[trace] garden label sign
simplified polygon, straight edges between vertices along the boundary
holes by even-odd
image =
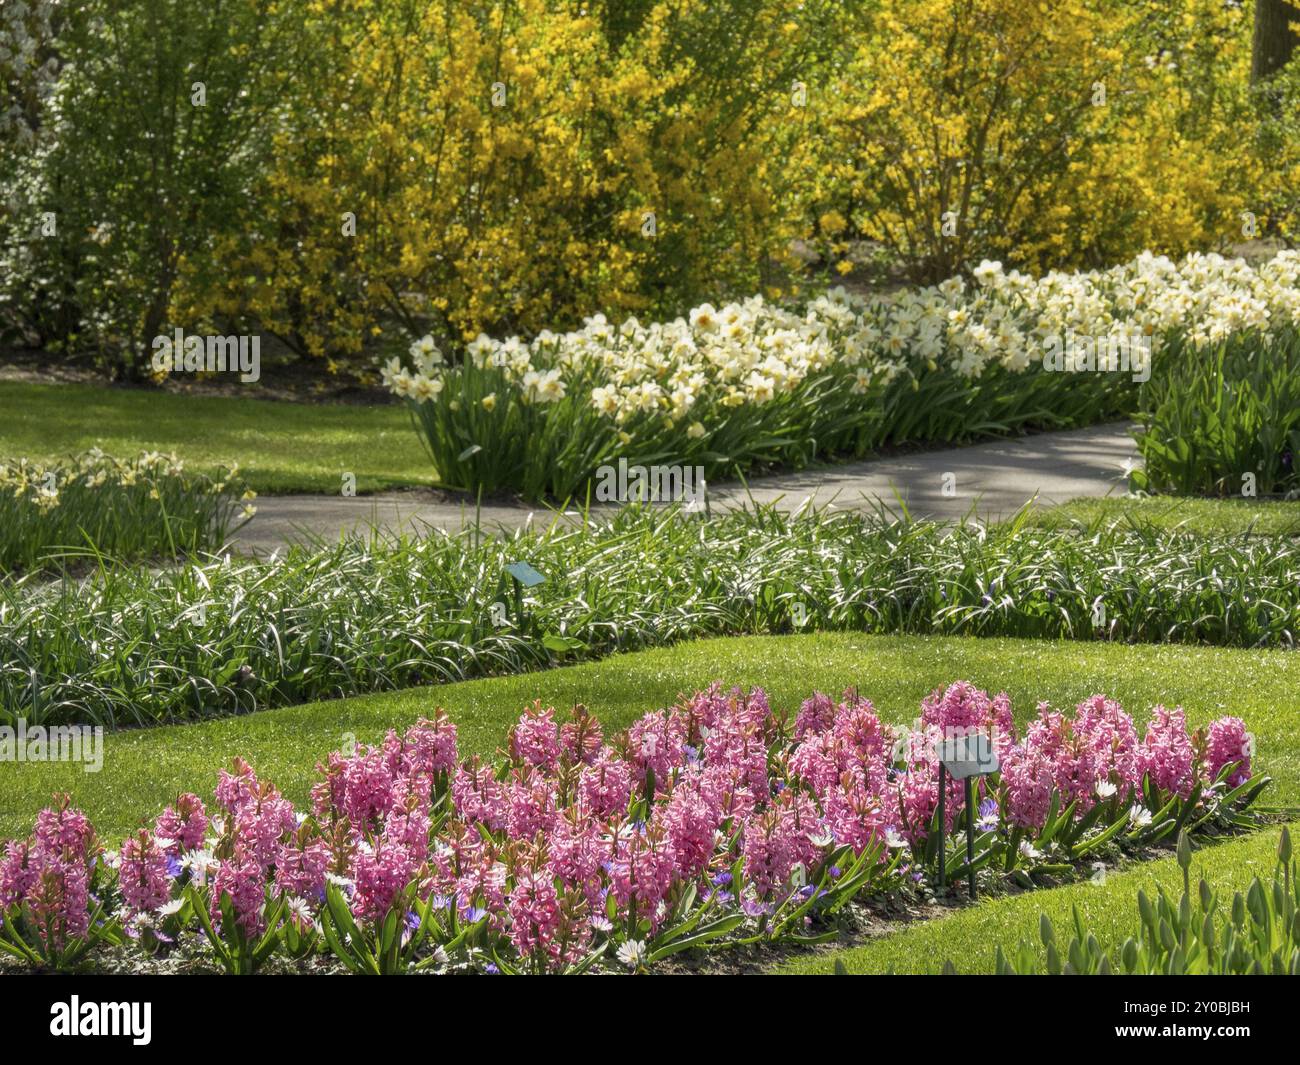
[[[544,582],[546,577],[526,561],[519,561],[508,564],[505,568],[514,581],[514,596],[516,611],[516,622],[522,629],[523,621],[523,610],[522,589],[531,588]]]
[[[946,775],[965,782],[965,792],[967,844],[967,864],[969,871],[969,897],[973,900],[976,896],[976,873],[974,866],[975,780],[979,776],[996,772],[1000,766],[997,753],[988,736],[980,734],[948,738],[939,744],[938,821],[942,834],[945,824]],[[946,871],[946,847],[941,846],[939,857],[938,884],[943,887]]]
[[[939,759],[942,767],[956,780],[965,780],[972,777],[989,774],[998,770],[999,766],[997,754],[988,736],[983,733],[944,740],[939,747]]]
[[[528,563],[520,561],[507,565],[506,570],[513,578],[523,586],[529,588],[533,587],[544,582],[545,578],[542,574]]]

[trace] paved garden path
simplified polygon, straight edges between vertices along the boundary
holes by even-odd
[[[1055,432],[757,478],[748,484],[728,483],[709,487],[710,506],[715,510],[746,506],[751,499],[793,510],[809,498],[818,505],[857,510],[874,510],[880,502],[896,511],[899,497],[914,517],[956,519],[974,509],[980,517],[997,518],[1013,512],[1035,496],[1046,504],[1124,491],[1126,472],[1138,459],[1128,423],[1115,423],[1079,430]],[[257,499],[258,515],[236,537],[241,550],[263,553],[310,533],[333,541],[344,531],[376,526],[387,531],[417,531],[428,525],[453,531],[475,522],[474,504],[447,503],[445,495],[416,490],[347,498],[316,495],[265,496]],[[520,505],[484,505],[479,515],[484,528],[517,528],[527,523],[549,523],[556,515],[545,509]]]

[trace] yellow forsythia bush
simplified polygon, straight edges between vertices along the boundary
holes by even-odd
[[[788,106],[786,89],[829,0],[806,4],[795,18],[768,0],[560,5],[539,0],[354,0],[341,4],[316,1],[306,31],[316,38],[308,90],[285,104],[268,169],[255,190],[264,227],[220,235],[213,253],[228,265],[223,282],[188,291],[190,314],[251,315],[298,349],[315,354],[357,352],[381,319],[396,320],[416,336],[429,329],[457,343],[483,332],[530,332],[573,325],[598,308],[623,313],[665,313],[704,291],[754,291],[795,235],[773,201],[763,126],[771,110]]]
[[[1110,264],[1146,249],[1174,254],[1223,246],[1242,237],[1243,213],[1263,211],[1265,173],[1252,148],[1247,91],[1250,43],[1249,11],[1209,0],[1173,3],[1123,0],[883,0],[860,11],[851,52],[827,84],[816,117],[818,135],[808,143],[805,215],[824,249],[843,257],[854,237],[876,242],[896,253],[919,279],[938,280],[985,256],[1029,270]]]
[[[58,19],[0,16],[0,82],[10,66],[11,135],[0,150],[0,335],[53,351],[93,351],[124,375],[145,373],[156,333],[260,331],[307,356],[399,355],[414,338],[432,334],[454,360],[477,334],[534,336],[581,327],[585,318],[668,320],[702,302],[797,295],[809,278],[795,257],[810,249],[846,274],[864,251],[929,283],[972,269],[986,257],[1024,271],[1106,267],[1148,251],[1173,255],[1227,248],[1254,233],[1296,240],[1300,225],[1300,58],[1266,87],[1249,85],[1252,5],[1203,0],[543,0],[232,0],[218,7],[177,0],[81,0]],[[160,74],[142,89],[139,55]]]

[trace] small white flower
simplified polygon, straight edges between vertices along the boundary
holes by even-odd
[[[885,841],[888,848],[893,849],[902,849],[910,846],[909,842],[904,837],[899,834],[893,826],[889,826],[886,831]]]
[[[206,884],[208,877],[217,871],[219,863],[209,850],[194,850],[185,855],[181,860],[182,868],[188,871],[191,881],[201,886]]]
[[[1108,780],[1098,782],[1096,789],[1097,796],[1102,799],[1108,799],[1113,797],[1117,792],[1117,788],[1115,784]]]
[[[184,899],[177,898],[169,901],[157,909],[158,916],[163,919],[173,916],[179,912],[184,904]]]
[[[1128,817],[1131,824],[1135,827],[1140,828],[1149,826],[1153,820],[1152,812],[1140,805],[1135,805],[1128,811]]]
[[[639,968],[644,962],[647,955],[645,942],[637,940],[628,940],[617,949],[617,958],[631,969]]]
[[[314,921],[314,916],[308,904],[303,899],[295,897],[288,900],[287,907],[290,915],[300,927],[311,926]]]

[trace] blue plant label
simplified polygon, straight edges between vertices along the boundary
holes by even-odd
[[[506,567],[506,571],[523,586],[530,588],[544,582],[546,578],[537,570],[526,562],[509,563]]]

